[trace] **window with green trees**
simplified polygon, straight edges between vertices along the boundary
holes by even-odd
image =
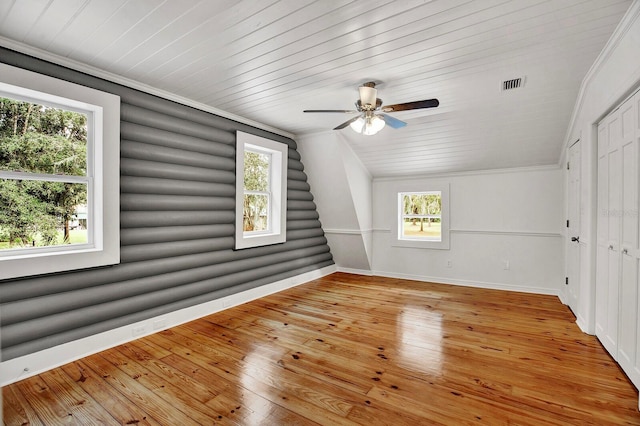
[[[4,97],[0,97],[0,207],[0,250],[7,250],[67,244],[82,244],[88,242],[86,213],[88,181],[87,172],[87,148],[88,122],[86,113],[78,112],[46,105]]]
[[[120,100],[119,96],[38,73],[0,63],[0,280],[116,264],[120,262],[120,166]]]
[[[398,247],[446,250],[450,248],[449,192],[449,182],[427,182],[417,181],[410,184],[402,184],[393,189],[393,193],[397,198],[395,210],[396,214],[392,230],[392,245]]]
[[[244,194],[243,217],[243,232],[268,232],[270,228],[270,211],[269,207],[271,203],[271,154],[246,149],[244,155]]]
[[[431,192],[407,193],[401,193],[401,200],[402,206],[400,234],[398,238],[405,239],[413,239],[433,241],[441,241],[442,237],[441,226],[442,220],[442,196],[440,191],[435,191]]]
[[[242,249],[286,242],[287,176],[287,162],[288,145],[244,132],[238,131],[236,147],[236,192],[235,249]]]

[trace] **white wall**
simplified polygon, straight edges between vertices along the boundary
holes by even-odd
[[[303,136],[299,140],[299,146],[323,225],[338,267],[386,275],[408,277],[427,280],[533,291],[563,295],[565,271],[564,253],[565,245],[566,196],[563,169],[499,171],[453,176],[447,179],[451,184],[451,250],[425,250],[392,247],[390,243],[391,218],[388,208],[396,204],[383,202],[393,184],[403,180],[373,180],[373,236],[371,242],[366,241],[371,234],[367,224],[366,212],[356,210],[356,206],[367,204],[360,197],[366,197],[368,174],[352,156],[353,152],[334,132]],[[580,138],[582,142],[582,167],[581,258],[578,323],[584,331],[593,332],[595,273],[595,229],[596,136],[594,125],[640,83],[640,0],[636,0],[605,49],[585,78],[565,140],[566,146]],[[496,207],[479,212],[478,205],[491,204],[481,201],[484,196],[493,197]],[[503,270],[503,260],[508,260],[510,269]],[[565,162],[563,150],[558,166]],[[453,263],[451,268],[446,267],[448,259]],[[426,183],[435,178],[423,178]]]
[[[368,273],[371,268],[372,242],[371,176],[352,150],[340,136],[339,132],[325,132],[316,134],[302,136],[297,139],[298,147],[318,210],[324,231],[337,266],[344,270],[352,270]]]
[[[372,178],[369,172],[347,143],[342,134],[338,132],[334,132],[339,141],[338,144],[341,150],[343,163],[353,201],[354,207],[358,221],[359,230],[364,246],[370,269],[372,254],[372,231],[373,225],[372,202]]]
[[[563,254],[561,228],[564,222],[563,177],[560,168],[527,169],[473,173],[430,178],[374,179],[373,190],[374,237],[373,242],[373,273],[380,275],[410,278],[429,281],[550,294],[557,294],[564,283]],[[391,230],[396,219],[396,196],[407,184],[414,188],[416,181],[422,183],[426,191],[433,183],[450,183],[450,250],[405,248],[392,246]]]
[[[565,141],[567,146],[579,138],[582,142],[582,201],[580,242],[581,240],[581,262],[579,299],[576,313],[578,324],[584,332],[593,334],[595,330],[595,277],[596,221],[597,144],[596,124],[640,85],[640,1],[636,0],[632,5],[602,52],[584,79]]]

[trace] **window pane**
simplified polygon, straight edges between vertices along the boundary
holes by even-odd
[[[425,193],[403,194],[403,215],[441,215],[441,192],[433,192],[431,193]]]
[[[244,160],[244,189],[248,191],[269,191],[269,171],[270,155],[266,154],[249,151],[245,151]]]
[[[87,167],[87,115],[81,113],[0,97],[0,170],[63,175],[85,176]]]
[[[427,239],[431,241],[441,241],[441,219],[442,201],[441,192],[434,192],[424,193],[408,193],[402,195],[402,225],[401,238],[416,239]]]
[[[53,246],[65,244],[84,244],[88,242],[86,206],[87,202],[87,188],[85,184],[23,180],[0,179],[0,250],[32,247]]]
[[[248,232],[264,231],[268,230],[269,220],[268,221],[269,203],[269,198],[267,195],[259,194],[245,194],[244,197],[243,222],[243,231]]]
[[[403,220],[403,225],[402,236],[413,239],[418,239],[422,238],[437,241],[441,241],[441,223],[439,218],[412,218]]]

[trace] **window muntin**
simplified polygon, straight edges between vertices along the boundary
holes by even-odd
[[[286,189],[288,145],[250,134],[238,131],[237,135],[236,156],[236,217],[235,248],[240,249],[280,243],[286,241]]]
[[[398,238],[404,240],[442,241],[442,196],[441,191],[430,191],[432,192],[404,193],[399,193],[400,212],[400,222]]]
[[[81,110],[76,111],[41,102],[25,101],[0,93],[0,206],[0,256],[17,254],[22,250],[33,251],[45,247],[50,248],[67,244],[76,246],[93,242],[91,218],[85,218],[82,228],[77,220],[78,211],[86,209],[87,201],[93,194],[91,162],[87,161],[87,151],[91,149],[93,130],[93,112]]]
[[[41,215],[37,230],[32,223],[21,226],[23,235],[27,230],[34,238],[24,238],[17,247],[0,248],[0,280],[5,279],[116,264],[120,262],[119,219],[119,206],[120,98],[115,95],[4,64],[0,64],[0,97],[28,109],[30,103],[32,110],[29,119],[16,122],[16,137],[37,129],[32,123],[33,114],[41,114],[50,127],[58,127],[54,142],[50,140],[40,144],[41,151],[33,150],[39,145],[15,139],[9,154],[0,163],[0,181],[4,187],[4,195],[7,199],[10,188],[30,191],[30,195],[48,191],[52,193],[45,206],[36,204],[44,199],[36,196],[36,202],[27,198],[18,199],[29,214],[37,212]],[[62,138],[76,138],[78,143],[69,151]],[[15,207],[5,201],[0,207],[3,214]],[[62,149],[64,161],[49,152]],[[24,161],[16,161],[15,157],[24,154],[31,158]],[[60,232],[64,236],[68,227],[67,244],[60,240]],[[8,146],[0,134],[0,150]],[[88,229],[79,238],[75,231],[81,228]],[[55,245],[41,245],[42,240],[55,241]],[[54,197],[55,192],[72,196],[66,198]],[[42,135],[30,134],[28,138],[47,138]],[[57,122],[50,120],[52,116],[57,117]]]

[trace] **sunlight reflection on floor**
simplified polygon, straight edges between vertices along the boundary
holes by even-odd
[[[414,306],[405,306],[398,316],[397,328],[398,342],[398,365],[404,368],[424,373],[437,375],[442,373],[442,315],[426,311],[424,307]]]

